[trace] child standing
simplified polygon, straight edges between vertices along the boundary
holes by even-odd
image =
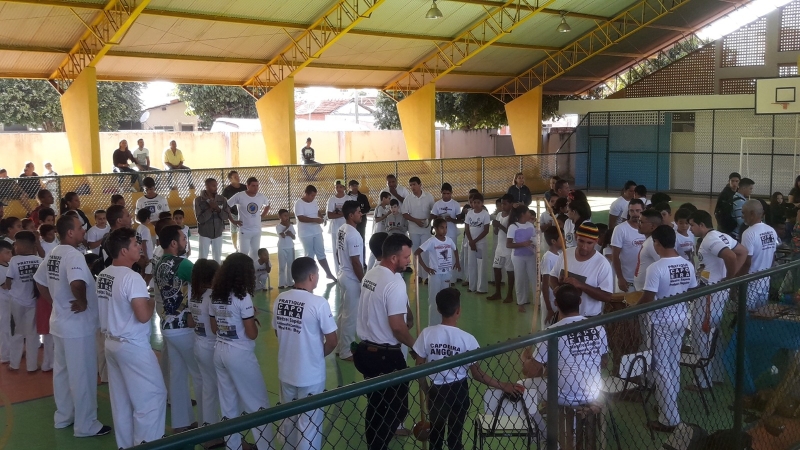
[[[456,283],[463,279],[462,286],[468,286],[469,284],[468,280],[469,264],[468,258],[469,252],[469,243],[466,237],[466,227],[465,227],[462,240],[462,251],[460,255],[462,271],[456,278]],[[457,217],[458,223],[465,223],[465,219],[468,212],[472,210],[472,202],[474,195],[478,194],[479,190],[472,188],[468,194],[468,200],[462,208],[460,213]]]
[[[136,214],[137,221],[139,224],[136,229],[136,236],[142,249],[142,253],[145,257],[147,262],[143,276],[146,284],[149,284],[152,278],[153,268],[152,262],[154,258],[153,253],[154,247],[154,243],[151,232],[149,228],[151,213],[150,209],[145,207],[138,210]]]
[[[254,266],[256,277],[256,290],[265,290],[263,291],[271,290],[269,279],[269,275],[271,271],[271,264],[269,258],[269,254],[267,248],[260,248],[258,251],[258,259],[254,262]]]
[[[20,218],[13,217],[7,217],[1,220],[0,221],[0,237],[9,243],[13,245],[15,241],[15,237],[18,232],[23,230]]]
[[[391,235],[394,234],[400,234],[407,235],[407,224],[405,219],[400,211],[400,205],[398,199],[392,199],[390,202],[390,212],[385,220],[386,232]]]
[[[170,211],[169,205],[166,199],[157,193],[155,180],[151,177],[145,177],[142,181],[142,185],[144,188],[144,195],[137,200],[135,206],[135,213],[138,217],[138,212],[143,208],[148,209],[153,217],[159,217],[160,212]]]
[[[8,290],[8,294],[11,299],[11,316],[15,324],[15,332],[11,340],[9,369],[19,370],[23,349],[26,353],[26,364],[28,373],[38,371],[38,357],[39,337],[36,332],[35,321],[36,299],[34,275],[43,259],[35,254],[36,248],[36,239],[34,234],[28,231],[21,231],[16,234],[14,246],[15,255],[10,260],[3,288]]]
[[[560,235],[555,227],[549,227],[543,234],[545,243],[548,247],[541,260],[541,278],[540,282],[541,290],[541,329],[553,324],[556,320],[556,311],[555,298],[554,293],[549,282],[549,275],[558,260],[563,249]]]
[[[502,197],[498,214],[492,223],[496,231],[497,248],[494,253],[493,268],[495,280],[502,280],[502,271],[505,270],[507,274],[508,284],[508,290],[504,303],[511,303],[513,300],[513,288],[515,281],[515,277],[513,265],[511,259],[511,251],[507,246],[507,234],[510,216],[514,200],[513,195],[507,194]],[[495,294],[487,298],[489,300],[498,300],[502,298],[501,289],[502,281],[495,283]]]
[[[182,230],[186,238],[187,245],[186,246],[186,251],[184,257],[188,258],[191,254],[191,245],[190,240],[191,234],[189,226],[184,224],[185,215],[183,210],[178,209],[172,213],[172,218],[175,222]]]
[[[451,276],[451,270],[460,270],[457,247],[451,238],[447,236],[448,223],[442,217],[437,217],[433,222],[434,238],[426,240],[416,251],[414,255],[423,271],[427,272],[430,276],[428,278],[429,326],[438,325],[443,321],[436,307],[436,295],[442,290],[449,287]],[[428,258],[427,265],[421,256],[423,252],[427,252]]]
[[[521,394],[524,390],[523,386],[506,382],[499,382],[481,370],[478,362],[468,366],[462,366],[433,374],[423,381],[423,389],[427,391],[427,396],[431,427],[430,436],[431,450],[441,450],[446,440],[449,449],[463,449],[461,438],[467,414],[470,407],[469,388],[467,377],[468,369],[474,380],[493,388],[499,389],[508,394],[514,396]],[[458,328],[457,324],[461,313],[460,292],[453,288],[447,288],[438,293],[436,300],[436,306],[442,317],[442,324],[428,327],[422,330],[413,347],[418,365],[439,360],[479,348],[477,340],[470,334]],[[428,378],[433,383],[428,389]],[[440,349],[449,349],[445,353]]]
[[[296,237],[296,233],[292,223],[290,221],[290,216],[288,210],[284,209],[280,209],[278,213],[281,222],[276,227],[276,231],[279,237],[278,242],[279,281],[279,289],[286,289],[294,285],[291,273],[291,266],[295,259],[294,240]]]
[[[497,198],[495,202],[495,207],[494,211],[490,215],[490,220],[492,224],[492,230],[493,238],[491,241],[491,247],[489,250],[489,255],[493,257],[495,255],[498,245],[498,234],[501,230],[499,228],[494,226],[494,224],[498,217],[501,213],[502,209],[502,198]],[[490,286],[495,284],[495,279],[493,271],[489,275],[489,282]]]
[[[507,237],[507,247],[513,250],[511,259],[516,277],[515,288],[519,312],[525,312],[525,305],[531,303],[533,294],[532,283],[536,283],[536,255],[535,248],[536,230],[531,220],[532,214],[526,205],[520,205],[512,210]]]
[[[681,208],[674,215],[674,225],[676,232],[676,238],[675,249],[679,255],[694,265],[695,243],[695,237],[690,229],[689,219],[691,215],[691,210]]]
[[[431,214],[431,219],[439,217],[445,220],[447,225],[447,237],[451,239],[454,244],[458,245],[458,230],[457,225],[458,221],[458,217],[461,207],[459,203],[452,199],[452,186],[448,183],[443,183],[441,190],[442,199],[434,203]],[[461,270],[460,268],[450,273],[453,277],[450,282],[454,282],[459,276]],[[435,300],[435,297],[430,297]],[[431,304],[436,303],[431,301]]]
[[[469,247],[468,269],[469,291],[481,294],[487,293],[487,287],[483,262],[486,255],[487,247],[486,237],[489,231],[489,225],[491,220],[489,214],[483,206],[484,197],[479,193],[474,195],[471,202],[473,208],[466,214],[465,221],[465,233]]]
[[[92,253],[99,255],[101,242],[107,233],[111,232],[107,222],[106,211],[102,209],[99,209],[94,212],[95,226],[86,232],[86,239],[89,248]]]
[[[391,199],[391,194],[384,191],[380,193],[380,202],[376,207],[374,211],[374,221],[373,234],[386,231],[386,225],[385,220],[391,213],[391,207],[390,203]],[[368,262],[367,270],[369,270],[373,268],[376,262],[375,255],[371,253]]]
[[[0,363],[8,363],[10,359],[11,322],[11,300],[8,291],[0,286]],[[0,281],[4,282],[7,277],[7,273],[13,253],[13,245],[4,240],[0,239]]]

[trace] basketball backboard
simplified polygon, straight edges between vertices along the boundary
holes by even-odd
[[[783,77],[781,78],[765,78],[756,80],[755,101],[755,114],[796,114],[800,113],[800,77]]]

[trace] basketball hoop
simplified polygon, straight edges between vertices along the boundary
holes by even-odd
[[[789,103],[787,102],[775,102],[772,104],[777,105],[781,105],[783,109],[783,110],[787,110]]]

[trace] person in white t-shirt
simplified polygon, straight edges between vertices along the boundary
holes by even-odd
[[[354,354],[355,368],[367,379],[401,370],[407,367],[401,344],[412,348],[415,342],[408,330],[415,324],[409,307],[407,289],[401,274],[411,261],[411,240],[404,235],[396,234],[388,236],[383,244],[381,262],[365,274],[360,297],[357,325],[357,334],[361,339]],[[386,450],[396,430],[408,413],[408,383],[402,383],[371,393],[368,397],[368,404],[364,415],[366,444],[370,450]]]
[[[150,210],[146,208],[142,208],[137,212],[136,217],[137,221],[139,224],[136,228],[136,236],[141,246],[147,264],[144,268],[143,276],[146,284],[149,284],[153,273],[153,253],[155,245],[155,241],[149,228],[152,216]]]
[[[633,290],[634,285],[635,271],[638,259],[638,254],[646,238],[639,231],[639,220],[644,209],[643,203],[639,199],[634,199],[629,202],[628,211],[628,220],[622,223],[614,229],[611,240],[612,254],[612,263],[617,279],[617,292],[628,292]]]
[[[337,327],[327,300],[312,293],[319,283],[319,270],[314,260],[308,257],[299,257],[292,265],[292,276],[295,281],[294,289],[279,294],[274,303],[272,318],[272,326],[276,333],[278,342],[278,376],[280,383],[280,399],[283,404],[323,392],[326,385],[326,374],[325,357],[332,352],[337,345]],[[281,435],[285,437],[287,447],[299,450],[313,450],[322,448],[322,430],[324,413],[321,408],[285,419],[280,428]]]
[[[387,186],[380,192],[387,192],[391,195],[391,199],[397,199],[400,205],[404,202],[405,198],[409,196],[409,191],[404,187],[399,184],[397,179],[395,175],[391,174],[386,176]]]
[[[268,215],[270,208],[270,202],[263,194],[259,193],[259,181],[254,177],[249,177],[246,182],[247,189],[232,196],[227,202],[230,207],[236,206],[239,214],[239,220],[235,223],[240,229],[239,234],[240,252],[249,255],[254,262],[258,257],[258,249],[261,248],[261,223]]]
[[[691,214],[689,221],[692,233],[702,240],[698,253],[698,283],[705,285],[713,284],[735,277],[747,258],[747,250],[730,236],[713,229],[713,222],[710,214],[702,209]],[[693,301],[691,307],[691,329],[693,352],[706,359],[711,351],[712,329],[721,333],[721,321],[728,299],[728,291],[726,290]],[[724,372],[722,357],[724,347],[723,339],[719,338],[717,344],[715,356],[711,363],[708,376],[699,376],[701,389],[708,388],[707,379],[716,382],[723,382]],[[687,386],[688,390],[696,387]]]
[[[114,262],[98,275],[96,283],[101,330],[106,330],[105,351],[108,369],[110,399],[117,447],[128,448],[143,442],[155,441],[164,435],[166,416],[167,390],[155,355],[150,344],[150,322],[153,315],[155,304],[142,277],[129,268],[140,259],[141,249],[134,231],[128,228],[120,228],[110,232],[105,244]]]
[[[672,432],[681,421],[678,406],[678,396],[680,389],[680,367],[682,340],[688,322],[686,303],[680,303],[645,314],[653,360],[651,367],[655,379],[656,397],[659,409],[659,420],[648,422],[647,426],[654,431]],[[660,225],[652,232],[651,239],[659,258],[647,268],[644,291],[639,304],[657,301],[680,294],[698,286],[693,268],[675,249],[676,234],[670,225]]]
[[[0,363],[5,364],[9,362],[10,358],[10,341],[12,337],[11,330],[11,319],[10,304],[11,300],[7,290],[2,288],[0,283]],[[4,239],[0,239],[0,281],[4,282],[7,277],[8,265],[13,255],[13,245]]]
[[[742,234],[742,245],[747,249],[747,257],[739,272],[739,275],[758,272],[772,267],[777,246],[780,240],[774,228],[762,222],[764,212],[762,204],[757,200],[747,200],[742,207],[743,220],[747,227]],[[748,283],[747,309],[751,311],[764,306],[768,303],[769,292],[771,283],[770,276]]]
[[[330,269],[326,259],[324,243],[321,224],[324,222],[323,215],[320,211],[316,201],[317,191],[316,187],[312,185],[308,185],[305,190],[303,196],[294,203],[294,211],[297,221],[298,237],[304,249],[304,256],[316,257],[318,263],[324,270],[328,279],[335,282],[336,278]]]
[[[623,187],[620,198],[618,198],[611,204],[609,212],[609,220],[608,224],[609,228],[609,232],[613,233],[614,228],[627,220],[627,218],[629,203],[634,198],[635,192],[634,192],[637,185],[635,181],[628,180]]]
[[[214,279],[211,297],[211,307],[209,312],[211,329],[217,337],[214,355],[214,363],[217,374],[220,406],[223,419],[238,417],[243,412],[250,414],[270,407],[266,386],[255,352],[255,340],[258,336],[256,316],[257,312],[252,300],[256,282],[253,260],[243,253],[233,253],[225,259]],[[273,432],[271,423],[251,429],[252,433],[256,440],[255,446],[260,450],[272,449]],[[235,433],[225,437],[227,448],[235,449],[245,447],[240,433]]]
[[[415,252],[421,244],[431,237],[429,225],[430,223],[430,217],[434,202],[432,195],[422,190],[421,180],[417,177],[411,177],[409,181],[410,193],[401,204],[401,211],[405,220],[407,221],[409,236],[412,242],[412,252]],[[421,278],[427,278],[427,274],[423,272],[415,275]]]
[[[104,236],[110,232],[110,228],[107,221],[106,211],[102,209],[99,209],[94,212],[95,225],[87,231],[85,237],[88,244],[88,247],[92,253],[99,255],[100,253],[100,245]]]
[[[507,248],[512,252],[511,259],[513,264],[515,277],[515,287],[518,308],[518,312],[525,312],[525,305],[534,302],[535,284],[537,280],[536,258],[537,254],[536,246],[537,240],[535,227],[532,221],[531,211],[524,205],[520,205],[513,209],[510,217],[506,243]]]
[[[340,358],[348,361],[352,360],[351,343],[355,340],[361,284],[364,277],[363,263],[364,242],[356,226],[361,222],[362,214],[359,203],[353,200],[348,200],[341,206],[345,222],[338,230],[335,248],[335,256],[339,264],[338,281],[342,303],[339,309],[337,321],[338,329],[338,342],[337,353]]]
[[[575,233],[577,226],[586,221],[591,221],[591,209],[588,202],[580,200],[572,200],[568,202],[567,209],[567,218],[562,229],[564,236],[566,249],[575,247],[577,243]]]
[[[8,294],[11,299],[10,306],[11,317],[15,325],[15,329],[10,344],[10,357],[9,368],[14,371],[19,370],[24,350],[26,354],[26,368],[29,373],[39,370],[38,359],[39,336],[36,331],[35,320],[36,300],[34,275],[43,259],[36,254],[36,237],[31,231],[20,231],[15,236],[14,249],[15,255],[11,258],[2,288],[7,290]]]
[[[428,283],[428,310],[429,326],[437,325],[442,322],[442,318],[436,306],[436,295],[442,290],[449,287],[453,269],[460,270],[458,251],[455,244],[447,234],[449,224],[442,217],[437,217],[433,222],[434,237],[429,239],[416,250],[415,255],[421,270],[429,274]],[[427,262],[421,257],[424,252],[429,256]]]
[[[151,177],[146,177],[142,180],[142,184],[144,191],[144,195],[137,200],[135,206],[134,215],[136,215],[140,209],[147,208],[151,211],[151,216],[157,219],[161,212],[166,212],[171,211],[167,200],[156,192],[156,185],[155,180]]]
[[[463,449],[462,437],[465,420],[471,404],[469,394],[468,371],[475,380],[492,388],[499,389],[509,395],[516,396],[524,392],[524,387],[518,384],[498,381],[481,370],[479,362],[436,373],[424,379],[424,387],[427,391],[429,417],[431,426],[429,439],[432,450],[441,450],[446,440],[449,449]],[[417,365],[437,361],[466,352],[478,349],[479,345],[474,336],[460,329],[457,324],[461,314],[460,292],[456,288],[447,287],[438,293],[434,300],[443,322],[421,330],[413,348]],[[432,385],[428,388],[428,379]]]
[[[547,342],[537,344],[533,352],[527,347],[522,353],[522,372],[527,378],[524,383],[526,388],[533,388],[538,391],[540,399],[546,399],[548,388],[545,372],[545,368],[558,371],[558,405],[573,406],[589,404],[597,400],[601,393],[602,380],[601,375],[601,361],[604,354],[608,353],[608,342],[605,329],[599,326],[572,333],[558,338],[558,358],[556,362],[549,361]],[[564,285],[555,290],[555,302],[558,308],[559,321],[547,328],[551,329],[587,319],[580,312],[583,295],[577,287]],[[532,418],[537,423],[541,437],[547,435],[546,424],[535,407]]]
[[[681,208],[676,211],[674,215],[674,222],[676,233],[676,249],[681,257],[682,257],[692,264],[694,264],[695,248],[695,237],[691,231],[689,221],[692,211]]]
[[[291,287],[294,283],[291,274],[291,266],[295,259],[294,241],[296,237],[296,232],[294,227],[290,220],[290,216],[288,210],[284,209],[279,209],[278,214],[280,221],[276,228],[276,232],[278,235],[278,253],[279,275],[279,289],[285,289]]]
[[[494,253],[493,267],[495,280],[502,280],[502,272],[505,270],[507,274],[508,286],[508,290],[504,302],[510,304],[513,300],[514,287],[516,282],[514,268],[512,260],[512,249],[508,248],[507,243],[508,236],[507,236],[514,199],[510,194],[505,194],[500,200],[500,209],[496,217],[492,222],[493,226],[497,231],[496,235],[497,247]],[[502,282],[495,282],[495,294],[487,298],[487,300],[498,300],[503,298],[501,292]]]
[[[391,201],[391,194],[387,192],[380,192],[380,200],[374,211],[374,224],[372,234],[387,231],[386,220],[391,213],[392,212],[390,203]],[[367,270],[372,269],[376,262],[375,255],[371,252],[368,259]]]
[[[258,257],[254,262],[254,267],[256,274],[256,290],[268,291],[272,289],[270,282],[269,273],[270,275],[272,267],[271,265],[269,251],[265,248],[260,248],[258,251]]]
[[[559,285],[569,284],[579,289],[581,294],[580,311],[581,316],[590,317],[601,314],[603,309],[602,302],[610,302],[613,289],[613,279],[611,266],[606,258],[595,250],[598,237],[597,226],[590,222],[583,222],[576,231],[577,247],[565,249],[569,272],[564,274],[564,263],[563,258],[559,258],[554,265],[549,278],[550,286],[555,292]]]
[[[136,161],[137,169],[140,171],[153,171],[158,169],[151,166],[149,155],[149,150],[144,147],[144,139],[138,139],[137,142],[138,147],[132,151],[133,157]]]
[[[441,190],[442,199],[435,202],[431,211],[430,219],[433,220],[438,217],[444,219],[447,225],[447,231],[446,235],[457,245],[458,239],[458,215],[461,209],[461,205],[457,201],[452,198],[452,186],[448,183],[443,183]],[[455,281],[455,279],[450,281]]]
[[[61,244],[54,249],[39,267],[34,276],[41,297],[53,304],[50,322],[50,333],[54,339],[53,389],[56,404],[55,429],[62,429],[74,424],[73,433],[75,437],[93,436],[106,434],[112,430],[97,420],[97,383],[96,332],[99,327],[99,321],[95,282],[83,255],[76,248],[84,239],[85,233],[77,217],[63,215],[57,223]]]
[[[468,251],[467,274],[469,282],[468,292],[475,292],[479,294],[484,294],[488,292],[487,282],[483,262],[489,258],[487,251],[487,238],[491,221],[490,215],[484,206],[484,197],[479,193],[472,196],[471,202],[472,208],[467,213],[465,217],[465,236],[469,247]]]
[[[193,328],[195,336],[193,351],[200,373],[201,386],[195,386],[195,395],[199,395],[202,401],[198,402],[199,412],[204,426],[210,424],[216,423],[220,420],[218,386],[218,381],[214,364],[214,350],[216,342],[216,335],[212,332],[209,313],[211,306],[211,289],[214,276],[219,269],[219,263],[212,259],[198,259],[192,268],[191,283],[189,293],[189,309],[191,314],[187,321],[188,326]]]
[[[335,256],[337,245],[338,232],[340,228],[346,222],[342,209],[345,202],[349,200],[354,200],[350,196],[346,194],[346,188],[341,179],[335,180],[335,194],[328,199],[327,204],[326,215],[328,222],[331,244]],[[334,266],[333,271],[338,277],[339,269],[339,260],[334,257]]]
[[[563,243],[560,235],[556,227],[549,227],[544,233],[544,239],[549,249],[543,255],[540,263],[541,265],[541,303],[540,326],[542,330],[546,327],[555,323],[557,308],[555,304],[555,296],[550,281],[550,274],[560,258],[563,251]]]
[[[653,209],[649,209],[642,212],[639,222],[639,231],[645,238],[637,258],[637,262],[634,277],[634,290],[640,292],[644,289],[647,268],[653,263],[659,259],[659,257],[655,249],[651,235],[655,228],[663,224],[663,219],[661,213]]]

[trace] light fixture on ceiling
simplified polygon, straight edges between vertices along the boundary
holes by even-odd
[[[433,0],[433,2],[432,6],[428,11],[425,17],[428,19],[438,19],[443,17],[442,13],[438,8],[436,4],[436,0]]]
[[[569,24],[567,23],[566,18],[566,12],[562,10],[561,15],[561,21],[557,28],[557,31],[561,33],[566,33],[571,32],[571,28]]]

